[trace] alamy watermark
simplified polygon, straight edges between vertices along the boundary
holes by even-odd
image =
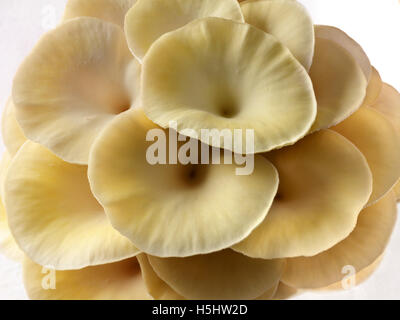
[[[164,129],[152,129],[147,132],[146,141],[155,142],[147,148],[146,159],[148,163],[152,165],[161,164],[180,164],[184,165],[213,164],[235,164],[242,167],[236,168],[236,175],[251,175],[254,170],[254,129],[248,129],[244,130],[240,129],[201,129],[199,134],[196,130],[190,129],[185,129],[178,133],[176,121],[169,122],[168,137]],[[218,146],[210,149],[209,145]],[[217,148],[223,146],[223,150]],[[221,153],[223,153],[223,159],[221,159]]]

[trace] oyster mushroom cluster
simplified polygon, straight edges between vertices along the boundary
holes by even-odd
[[[42,37],[14,77],[13,91],[3,114],[2,133],[7,150],[1,164],[0,249],[7,255],[23,263],[23,281],[30,299],[283,299],[306,289],[341,288],[344,267],[352,266],[357,284],[367,278],[378,265],[391,235],[397,214],[396,202],[400,194],[400,99],[398,92],[383,82],[361,47],[344,32],[332,26],[314,25],[305,7],[295,0],[68,0],[62,23]],[[250,175],[237,175],[238,163],[207,164],[149,163],[146,154],[151,144],[147,134],[154,129],[196,141],[211,152],[224,153],[227,149],[243,156],[253,156],[254,167]],[[252,130],[254,143],[240,148],[223,140],[208,140],[199,134],[204,130]],[[48,270],[55,270],[52,285],[44,285]]]

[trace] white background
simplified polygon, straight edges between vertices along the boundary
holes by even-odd
[[[369,56],[373,64],[380,72],[383,79],[400,90],[400,5],[398,0],[299,0],[309,9],[316,24],[325,24],[337,26],[347,32],[362,45]],[[12,80],[18,66],[44,32],[55,26],[62,14],[66,0],[0,0],[0,109],[2,110],[11,90]],[[400,299],[400,221],[397,225],[383,262],[377,272],[365,283],[349,291],[324,293],[306,293],[300,296],[301,299]],[[7,260],[0,255],[0,299],[27,299],[22,284],[20,266]],[[0,152],[5,148],[0,143]]]

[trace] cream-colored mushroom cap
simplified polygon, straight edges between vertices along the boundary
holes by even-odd
[[[373,67],[372,66],[372,71],[370,79],[368,85],[366,95],[364,101],[364,105],[370,106],[371,105],[377,100],[379,96],[382,89],[382,84],[383,86],[382,80],[378,71]]]
[[[347,119],[331,129],[334,130],[342,135],[354,144],[365,156],[371,170],[373,177],[373,191],[368,204],[371,204],[377,201],[392,189],[400,177],[400,137],[399,133],[386,117],[379,112],[369,107],[363,107]]]
[[[274,167],[263,156],[254,156],[254,172],[249,175],[237,175],[237,169],[241,167],[234,162],[227,164],[223,161],[219,164],[169,164],[150,164],[148,153],[155,145],[153,141],[145,141],[153,129],[170,139],[168,132],[162,130],[145,117],[141,110],[132,109],[116,118],[101,134],[96,141],[90,158],[89,171],[89,178],[93,192],[104,208],[114,227],[131,240],[141,251],[158,256],[186,256],[217,251],[228,247],[242,240],[258,225],[262,222],[267,214],[278,187],[278,175]],[[174,153],[167,150],[167,160]],[[195,146],[201,149],[205,146]]]
[[[22,261],[24,255],[22,251],[18,246],[13,237],[9,228],[8,223],[7,215],[3,204],[0,198],[0,254],[2,254],[6,257],[10,259],[18,262]]]
[[[148,292],[154,299],[159,300],[184,300],[186,299],[177,293],[164,281],[156,274],[153,268],[150,264],[147,255],[142,253],[137,256],[138,261],[139,261],[142,273],[143,278]]]
[[[142,102],[146,115],[153,121],[162,127],[168,127],[171,121],[176,121],[178,133],[188,128],[194,130],[204,143],[242,153],[253,153],[247,151],[254,149],[255,153],[267,151],[296,142],[308,132],[316,116],[316,103],[311,81],[306,71],[287,49],[272,36],[250,25],[216,18],[204,18],[196,21],[178,30],[165,35],[152,46],[143,62],[142,87]],[[221,139],[215,142],[200,136],[202,129],[234,130],[239,129],[244,133],[246,129],[254,130],[255,144],[248,149],[245,142],[241,147],[234,144],[227,144]]]
[[[135,257],[118,262],[102,265],[89,267],[78,270],[57,271],[43,267],[26,258],[23,264],[23,280],[29,298],[35,300],[147,300],[151,299],[147,292],[141,273],[140,267]]]
[[[125,15],[137,0],[68,0],[66,7],[64,12],[63,21],[67,21],[74,18],[79,17],[92,17],[101,19],[118,25],[123,28],[124,26]]]
[[[278,170],[280,179],[278,193],[266,218],[261,225],[254,230],[248,238],[233,247],[236,250],[252,257],[257,257],[267,259],[315,255],[331,247],[347,237],[356,225],[358,215],[367,203],[372,191],[372,180],[371,173],[366,160],[359,150],[349,141],[337,133],[329,130],[323,130],[306,137],[293,146],[272,152],[266,155]]]
[[[316,44],[314,58],[310,71],[310,76],[314,86],[318,107],[317,117],[311,131],[313,132],[322,129],[330,128],[344,120],[357,110],[362,104],[364,100],[368,83],[361,68],[358,63],[346,49],[334,41],[316,36]]]
[[[153,43],[164,34],[180,28],[192,21],[200,18],[211,17],[216,17],[234,20],[240,22],[244,21],[240,6],[236,0],[167,0],[138,0],[135,5],[131,8],[126,16],[125,23],[125,31],[130,48],[136,57],[142,59],[145,55]]]
[[[305,68],[309,70],[312,63],[314,51],[314,27],[311,18],[303,5],[295,1],[289,0],[277,0],[273,1],[267,0],[261,1],[248,1],[241,3],[241,8],[246,22],[274,36],[285,45]]]
[[[118,261],[135,255],[139,252],[128,240],[113,229],[106,216],[103,209],[91,193],[87,176],[87,167],[66,163],[39,144],[28,141],[21,148],[13,160],[8,170],[5,183],[4,198],[10,227],[20,248],[35,262],[45,266],[61,270],[78,269],[88,266]]]
[[[16,154],[19,149],[25,142],[26,138],[21,128],[16,119],[15,111],[15,107],[13,102],[10,97],[7,102],[3,112],[1,124],[1,131],[3,140],[7,150],[12,156]]]
[[[1,192],[0,197],[0,254],[4,254],[8,258],[19,262],[22,261],[24,254],[19,248],[12,234],[8,225],[8,220],[6,212],[3,204],[2,197],[3,199],[4,180],[8,170],[8,168],[12,159],[7,151],[2,156],[0,164],[0,182],[1,186],[0,188]]]
[[[87,164],[91,144],[100,131],[115,115],[131,107],[138,98],[140,67],[129,51],[122,29],[115,25],[95,18],[76,18],[61,25],[44,36],[20,67],[14,80],[13,95],[17,118],[27,138],[45,146],[65,161],[81,164]]]
[[[275,289],[283,271],[285,264],[285,260],[267,260],[250,258],[228,249],[210,254],[183,258],[160,258],[152,256],[148,256],[149,261],[156,274],[175,291],[179,294],[189,299],[221,299],[225,300],[238,299],[256,299],[272,288]]]
[[[396,89],[389,85],[385,83],[383,83],[378,97],[375,99],[374,103],[370,105],[370,107],[377,110],[385,115],[389,121],[391,121],[397,130],[400,130],[400,93]]]
[[[363,72],[367,81],[371,79],[372,67],[370,61],[367,55],[361,46],[353,39],[343,31],[337,28],[332,26],[322,25],[316,25],[314,28],[316,37],[326,39],[333,41],[341,46],[347,50],[353,57],[357,61]]]
[[[374,205],[366,208],[360,213],[356,228],[347,238],[332,248],[324,252],[312,257],[300,257],[291,259],[287,259],[287,265],[282,281],[290,286],[300,288],[318,288],[327,286],[342,280],[344,276],[342,272],[343,266],[352,265],[357,273],[371,265],[383,252],[390,238],[396,220],[397,212],[395,197],[393,193],[391,192]]]
[[[154,299],[159,300],[187,300],[181,295],[180,295],[175,291],[164,281],[159,277],[152,267],[146,254],[141,254],[137,256],[137,257],[141,267],[143,277],[146,284],[147,289],[149,293]],[[276,293],[279,283],[279,279],[274,286],[273,284],[271,288],[264,292],[261,296],[257,297],[257,300],[268,300],[272,298]]]

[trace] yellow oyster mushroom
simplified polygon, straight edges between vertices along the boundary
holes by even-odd
[[[148,256],[149,262],[157,275],[175,291],[179,294],[189,299],[218,299],[228,300],[244,299],[246,300],[260,298],[264,293],[272,288],[275,289],[283,271],[285,264],[285,260],[267,260],[250,258],[229,249],[206,255],[201,255],[184,258],[161,258],[152,256]]]
[[[372,71],[371,76],[369,81],[365,98],[364,103],[364,105],[370,106],[371,105],[377,100],[379,96],[382,89],[382,84],[383,86],[382,80],[378,71],[373,67],[372,66]]]
[[[149,257],[145,254],[141,254],[137,256],[139,262],[141,266],[142,274],[147,288],[150,295],[157,300],[187,300],[181,295],[180,295],[174,290],[163,280],[157,275],[149,261]],[[279,283],[279,279],[274,286],[272,284],[271,288],[264,292],[261,296],[257,297],[257,300],[268,300],[272,298],[276,294]],[[206,268],[210,268],[213,266],[206,266]],[[183,272],[187,272],[186,270]]]
[[[332,26],[322,25],[316,25],[314,29],[316,37],[326,39],[333,41],[341,46],[347,50],[353,57],[358,63],[362,70],[367,81],[371,79],[372,67],[370,61],[367,55],[361,46],[353,39],[343,31],[338,28]]]
[[[265,219],[278,187],[278,175],[274,167],[263,156],[254,156],[254,172],[249,175],[237,175],[237,170],[240,166],[233,162],[227,165],[223,160],[221,164],[170,164],[150,163],[147,152],[152,149],[154,142],[148,140],[148,131],[156,129],[170,139],[169,135],[145,117],[141,109],[132,109],[118,116],[100,135],[94,144],[89,163],[89,178],[93,193],[102,205],[114,227],[131,240],[141,251],[157,256],[188,256],[216,251],[229,247],[247,237],[252,230]],[[166,159],[175,153],[167,151]],[[164,153],[162,149],[158,152]]]
[[[0,165],[0,197],[4,197],[4,185],[5,181],[9,166],[12,160],[12,158],[9,152],[7,151],[5,151],[2,156],[1,158]]]
[[[248,238],[233,247],[237,251],[252,257],[268,259],[303,256],[312,256],[330,248],[348,236],[356,225],[358,215],[367,203],[372,191],[372,176],[366,160],[359,150],[349,141],[334,131],[323,130],[308,136],[293,146],[265,154],[278,170],[280,179],[278,193],[266,218],[261,225],[254,230]]]
[[[140,267],[136,258],[132,258],[108,264],[88,267],[78,270],[57,271],[43,267],[26,258],[23,264],[23,281],[29,298],[35,300],[147,300],[151,299],[147,292],[141,273]]]
[[[3,204],[0,198],[0,254],[4,254],[8,258],[15,261],[20,262],[23,260],[24,255],[22,250],[18,246],[12,234],[8,225],[8,221],[6,212]]]
[[[3,204],[2,197],[3,199],[4,180],[7,173],[8,168],[12,159],[8,152],[5,152],[2,157],[0,164],[0,188],[1,192],[0,197],[0,253],[5,255],[8,258],[20,262],[22,261],[24,254],[19,248],[12,234],[8,225],[8,220],[6,212]]]
[[[164,281],[156,274],[152,266],[150,265],[149,260],[147,255],[142,253],[137,256],[138,261],[139,261],[144,281],[149,294],[156,300],[185,300],[185,298],[177,293]]]
[[[93,141],[104,126],[117,114],[135,105],[138,98],[140,66],[128,50],[123,31],[118,26],[95,18],[76,18],[61,25],[43,36],[33,51],[26,59],[20,67],[14,80],[13,98],[16,108],[16,116],[27,138],[45,146],[65,161],[80,164],[87,164],[89,151]]]
[[[91,193],[87,176],[87,167],[65,162],[40,145],[29,141],[22,146],[9,167],[5,182],[4,199],[10,228],[19,246],[32,260],[39,264],[61,270],[77,269],[92,265],[104,264],[121,260],[136,255],[138,251],[129,240],[122,236],[111,226],[102,208]]]
[[[1,131],[3,140],[7,150],[11,156],[15,155],[19,149],[25,142],[26,138],[23,132],[16,119],[15,111],[15,107],[11,97],[7,102],[5,107],[3,113],[1,124]]]
[[[353,57],[345,48],[333,41],[323,38],[317,37],[314,58],[310,71],[310,76],[314,86],[318,107],[318,111],[316,120],[311,130],[313,132],[322,129],[327,129],[339,123],[344,120],[357,110],[362,104],[364,100],[368,83],[361,68],[358,63]]]
[[[311,18],[303,5],[295,1],[289,0],[277,0],[273,1],[267,0],[261,1],[248,1],[241,3],[241,8],[246,22],[274,36],[285,45],[305,68],[309,70],[312,63],[314,51],[314,27]]]
[[[257,153],[267,151],[293,143],[306,135],[316,117],[316,102],[311,81],[306,71],[287,49],[272,36],[250,25],[216,18],[206,18],[195,21],[183,28],[165,35],[152,46],[143,62],[142,87],[142,105],[148,117],[163,128],[169,127],[171,121],[177,121],[177,131],[181,132],[188,128],[193,130],[203,143],[232,150],[238,153]],[[222,140],[210,141],[201,137],[202,129],[230,130],[232,134],[236,128],[240,130],[253,129],[256,142],[250,148],[254,152],[249,152],[245,142],[241,149]]]
[[[368,203],[368,205],[372,204],[377,201],[390,191],[400,178],[400,136],[398,132],[386,117],[374,109],[367,107],[363,107],[347,119],[331,129],[342,135],[354,144],[365,156],[371,170],[373,178],[373,191]]]
[[[138,0],[134,6],[129,11],[126,16],[125,25],[125,32],[127,36],[127,40],[130,48],[136,57],[142,59],[145,55],[153,43],[164,34],[180,28],[192,21],[200,18],[211,17],[216,17],[234,20],[240,22],[244,22],[243,16],[239,5],[236,0],[170,0]]]
[[[64,12],[63,21],[67,21],[74,18],[79,17],[92,17],[101,19],[118,25],[123,28],[124,26],[125,15],[137,0],[68,0],[66,7]]]
[[[378,97],[375,100],[370,106],[372,108],[377,110],[382,113],[386,116],[388,120],[392,122],[396,129],[400,131],[400,93],[394,88],[388,84],[383,83]]]
[[[281,281],[292,287],[301,288],[319,288],[328,286],[342,280],[346,276],[342,272],[344,266],[352,266],[356,272],[359,272],[372,264],[384,251],[390,238],[396,219],[397,211],[395,195],[391,192],[374,205],[366,208],[360,213],[356,228],[347,238],[330,249],[315,256],[311,257],[300,257],[291,259],[287,259],[287,266]]]

